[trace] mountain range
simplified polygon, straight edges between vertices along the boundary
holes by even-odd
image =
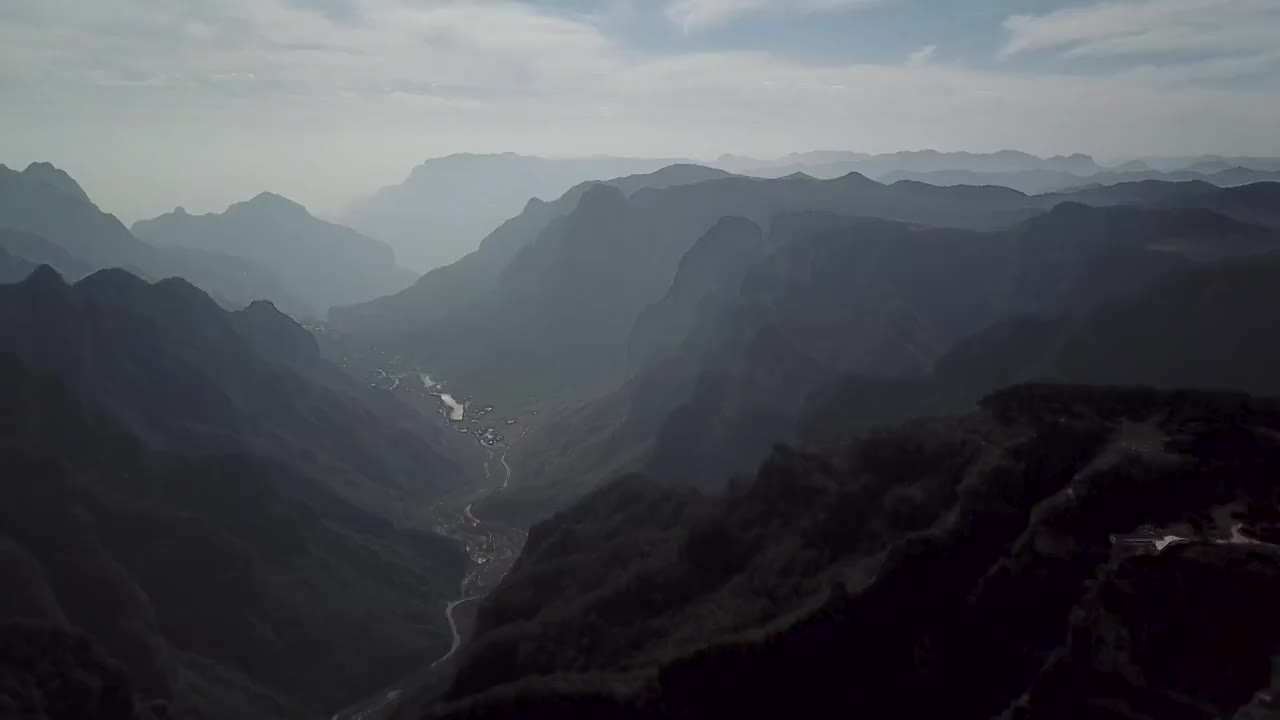
[[[556,713],[561,717],[663,717],[845,710],[873,716],[1034,717],[1107,717],[1223,717],[1251,704],[1266,718],[1280,628],[1263,609],[1280,587],[1272,464],[1280,462],[1277,405],[1233,393],[1123,387],[1137,382],[1167,388],[1244,388],[1273,397],[1280,389],[1272,369],[1280,354],[1268,308],[1280,287],[1280,257],[1269,255],[1189,266],[1169,273],[1139,292],[1076,315],[1009,319],[956,344],[927,375],[911,378],[859,373],[811,393],[788,442],[806,449],[766,448],[758,470],[731,473],[724,466],[675,464],[713,477],[670,477],[657,465],[605,484],[533,529],[522,560],[483,606],[451,687],[430,717],[491,717]],[[1169,602],[1160,587],[1187,593],[1184,604]],[[706,435],[684,435],[700,452],[709,448]],[[795,381],[774,375],[773,388],[796,389]],[[997,663],[972,663],[974,652]]]
[[[167,215],[136,222],[132,227],[133,235],[158,247],[177,247],[228,254],[257,263],[279,277],[288,294],[306,303],[312,317],[323,316],[330,306],[353,304],[396,292],[414,281],[414,274],[397,266],[395,254],[388,246],[345,227],[323,221],[311,216],[303,206],[271,193],[262,193],[250,200],[230,206],[224,213],[194,216],[179,208]]]
[[[911,180],[937,185],[991,185],[1012,188],[1028,194],[1037,194],[1068,191],[1091,185],[1111,185],[1152,180],[1175,182],[1199,181],[1221,187],[1231,187],[1260,182],[1280,182],[1280,171],[1255,169],[1238,166],[1208,173],[1189,170],[1162,171],[1152,170],[1109,170],[1083,175],[1058,170],[1028,170],[1012,172],[983,172],[967,170],[947,170],[922,172],[908,171],[895,171],[887,173],[879,178],[882,182],[891,183],[901,180]]]
[[[503,272],[514,258],[555,220],[571,214],[583,196],[597,183],[584,181],[550,203],[531,197],[520,213],[503,223],[483,240],[477,249],[456,262],[428,272],[410,287],[396,294],[354,306],[334,308],[329,315],[333,325],[341,331],[350,328],[364,334],[377,336],[402,334],[430,324],[454,311],[480,301],[498,289]],[[672,165],[651,173],[615,178],[604,183],[629,195],[646,188],[665,188],[691,184],[728,176],[725,172],[694,165]]]
[[[222,214],[195,217],[179,211],[154,220],[138,222],[131,233],[117,218],[100,210],[71,176],[47,163],[34,163],[21,173],[0,165],[0,248],[34,265],[47,264],[73,280],[103,268],[122,268],[150,280],[181,276],[203,288],[223,306],[235,310],[257,300],[269,300],[293,316],[310,319],[321,318],[331,305],[358,302],[399,290],[412,282],[413,274],[397,266],[391,249],[350,229],[317,220],[295,203],[267,192]]]
[[[819,455],[777,448],[755,473],[716,499],[640,477],[622,478],[533,530],[522,561],[478,613],[477,628],[445,700],[430,717],[701,717],[839,713],[876,717],[1229,717],[1245,705],[1271,708],[1272,658],[1280,628],[1267,607],[1280,596],[1274,476],[1279,459],[1277,406],[1244,395],[1042,385],[1017,387],[988,396],[975,413],[881,430]]]
[[[57,167],[0,170],[0,460],[0,687],[0,716],[123,719],[827,716],[1005,718],[1278,718],[1279,595],[1280,331],[1280,185],[1236,159],[1143,160],[1107,169],[1087,156],[914,152],[872,155],[835,151],[796,154],[772,163],[726,156],[717,167],[610,158],[566,162],[516,156],[457,156],[430,163],[362,207],[419,237],[448,207],[468,216],[446,235],[473,233],[472,252],[413,281],[396,263],[401,241],[323,221],[269,192],[210,216],[176,212],[124,228]],[[1099,179],[1040,194],[944,179],[1067,177]]]
[[[653,172],[670,165],[700,162],[688,159],[614,158],[556,158],[520,155],[462,153],[428,160],[413,169],[406,180],[351,203],[338,217],[339,221],[392,246],[402,264],[420,272],[447,266],[476,249],[482,239],[520,212],[531,198],[549,202],[585,182]],[[727,154],[701,164],[736,174],[774,178],[800,173],[821,179],[833,179],[855,172],[886,183],[907,179],[941,185],[1000,185],[1031,194],[1062,191],[1093,184],[1111,184],[1151,179],[1175,181],[1196,179],[1224,186],[1279,179],[1280,161],[1274,158],[1202,156],[1179,158],[1142,158],[1108,167],[1083,154],[1042,157],[1014,150],[981,153],[922,150],[876,154],[847,151],[813,151],[766,159]]]
[[[228,313],[198,288],[178,278],[151,284],[122,270],[102,270],[70,286],[49,266],[41,266],[19,283],[0,286],[0,362],[4,396],[0,432],[5,503],[0,514],[0,571],[6,591],[0,619],[40,623],[41,631],[20,628],[19,639],[37,633],[62,647],[65,628],[89,633],[105,655],[127,668],[132,705],[168,707],[181,717],[295,717],[325,714],[450,645],[442,611],[465,571],[464,556],[452,541],[413,526],[411,509],[461,484],[464,474],[442,451],[443,433],[416,413],[323,360],[312,335],[265,301]],[[44,702],[0,683],[9,703]]]
[[[333,341],[342,356],[365,355],[357,362],[372,370],[392,356],[422,367],[473,391],[484,390],[492,399],[566,396],[615,377],[626,364],[631,327],[648,305],[660,299],[670,286],[683,256],[721,217],[740,216],[764,227],[782,213],[819,212],[864,215],[917,224],[980,229],[1005,228],[1065,201],[1097,205],[1122,204],[1213,209],[1228,217],[1259,223],[1280,223],[1275,201],[1280,185],[1266,182],[1227,190],[1203,183],[1164,183],[1155,181],[1088,188],[1075,193],[1032,196],[997,187],[942,187],[906,181],[885,185],[855,174],[825,182],[801,175],[772,180],[734,177],[625,193],[607,184],[595,184],[587,192],[558,201],[554,212],[536,203],[489,238],[509,250],[489,254],[484,276],[497,282],[447,282],[468,276],[479,257],[427,276],[412,289],[391,299],[332,311]],[[440,300],[462,284],[457,300]],[[519,371],[511,372],[511,358],[521,358]],[[557,214],[572,205],[572,213]]]
[[[610,157],[559,159],[512,154],[461,154],[431,159],[414,168],[403,183],[383,188],[366,198],[355,201],[340,215],[340,221],[391,245],[405,266],[424,272],[452,263],[475,250],[480,241],[506,220],[518,214],[531,199],[553,200],[583,182],[653,172],[682,161],[671,159],[614,158]]]
[[[834,151],[821,151],[791,154],[782,158],[767,160],[734,156],[721,156],[714,165],[745,174],[769,177],[779,177],[796,172],[803,172],[817,177],[828,178],[855,172],[876,178],[894,172],[927,172],[956,171],[1000,173],[1012,173],[1028,171],[1050,171],[1086,175],[1102,171],[1102,167],[1092,157],[1079,153],[1067,156],[1042,157],[1021,151],[1005,150],[990,153],[944,152],[933,150],[920,150],[875,154]]]
[[[344,355],[370,345],[364,338],[382,333],[376,344],[388,354],[408,358],[459,385],[511,396],[545,395],[595,383],[625,364],[627,338],[636,316],[667,289],[683,254],[721,217],[738,214],[764,224],[777,213],[825,209],[872,212],[882,217],[967,226],[992,226],[1029,213],[1027,197],[1006,189],[884,186],[855,174],[835,180],[821,182],[802,175],[775,180],[729,177],[685,185],[641,189],[629,195],[611,184],[597,184],[568,202],[573,211],[560,217],[535,204],[513,222],[522,232],[502,236],[513,250],[496,284],[485,295],[441,316],[421,297],[407,295],[394,306],[380,306],[378,323],[368,323],[363,308],[333,310],[330,316],[338,339],[349,336]],[[521,357],[522,373],[507,372],[512,357]]]
[[[486,504],[486,515],[525,519],[543,514],[588,488],[623,472],[640,470],[686,483],[722,482],[735,472],[749,471],[778,439],[791,439],[811,393],[826,397],[841,374],[853,373],[902,383],[925,375],[964,339],[1014,317],[1069,318],[1146,291],[1172,273],[1230,258],[1268,257],[1280,251],[1280,232],[1201,210],[1151,210],[1066,203],[1006,230],[982,233],[821,214],[778,217],[765,243],[761,229],[745,219],[722,221],[690,249],[667,295],[647,309],[636,322],[630,340],[631,376],[610,390],[574,404],[534,429],[518,456],[528,470],[520,486]],[[933,408],[899,399],[900,405],[923,412],[963,410],[978,398],[971,392],[956,402]],[[979,386],[983,393],[1031,377],[1018,375]]]

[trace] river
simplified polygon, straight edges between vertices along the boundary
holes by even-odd
[[[462,422],[465,418],[466,404],[456,400],[451,394],[444,392],[433,392],[440,384],[431,377],[429,373],[419,372],[418,374],[423,387],[430,393],[437,396],[440,400],[448,409],[447,415],[450,420],[456,422]]]

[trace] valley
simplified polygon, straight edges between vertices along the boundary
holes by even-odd
[[[0,0],[0,720],[916,720],[1280,720],[1280,0],[234,0]]]
[[[403,275],[385,244],[315,218],[298,204],[266,193],[214,217],[177,212],[126,230],[53,167],[0,175],[0,209],[19,218],[1,235],[0,360],[10,403],[0,408],[0,498],[0,578],[19,591],[0,600],[0,664],[41,669],[41,657],[71,659],[67,675],[125,683],[133,720],[411,719],[780,716],[832,706],[874,717],[943,715],[979,719],[1128,702],[1146,717],[1220,717],[1262,695],[1280,628],[1265,610],[1280,599],[1275,506],[1280,350],[1272,308],[1280,301],[1280,184],[1145,180],[1035,196],[1000,187],[877,182],[866,176],[756,178],[685,165],[574,186],[554,201],[530,200],[467,256],[396,291]],[[228,252],[214,293],[180,276],[154,280],[163,259]],[[1192,631],[1153,640],[1146,627],[1180,626],[1169,586],[1211,617],[1232,648]],[[39,705],[64,677],[21,670],[24,685],[0,686],[0,701]],[[96,234],[105,240],[86,261],[59,247]],[[361,277],[337,287],[347,253],[366,253]],[[316,256],[277,285],[269,278],[298,251]],[[1238,675],[1201,661],[1219,653],[1241,664]],[[1144,669],[1120,682],[1105,677],[1113,663]],[[321,320],[306,313],[336,298],[350,301]]]
[[[474,505],[503,492],[509,487],[514,472],[506,457],[524,438],[531,426],[527,422],[514,437],[509,438],[484,425],[483,418],[495,412],[492,406],[477,409],[475,416],[467,421],[466,412],[469,402],[458,402],[429,373],[422,371],[391,373],[379,370],[376,374],[388,392],[399,393],[404,378],[417,379],[421,385],[407,384],[401,395],[410,403],[427,406],[423,412],[458,431],[467,441],[456,448],[461,454],[460,461],[478,464],[483,470],[483,480],[478,486],[436,502],[427,510],[425,518],[435,533],[458,542],[467,557],[468,565],[459,585],[457,597],[447,603],[443,613],[452,637],[449,649],[418,672],[333,715],[331,720],[381,720],[392,717],[406,696],[444,681],[452,672],[451,661],[463,645],[471,620],[463,621],[458,616],[496,589],[517,559],[527,538],[527,531],[498,522],[479,519],[472,513]],[[518,424],[520,419],[512,418],[503,423],[507,428]],[[428,398],[434,398],[439,404],[432,408]]]

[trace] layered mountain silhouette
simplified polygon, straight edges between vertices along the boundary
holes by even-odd
[[[75,181],[64,172],[46,163],[34,163],[21,173],[0,165],[0,227],[40,236],[59,245],[70,254],[98,268],[110,266],[131,267],[148,261],[148,247],[136,238],[115,218],[99,210]]]
[[[778,217],[765,243],[758,227],[742,219],[725,219],[691,248],[668,294],[640,315],[629,343],[635,377],[535,429],[521,462],[531,468],[518,488],[486,505],[486,513],[536,518],[585,488],[623,472],[643,469],[674,481],[721,483],[734,472],[749,470],[779,438],[804,442],[795,432],[811,393],[870,421],[894,421],[922,413],[965,410],[984,393],[1037,375],[1007,370],[1009,358],[974,360],[971,366],[993,368],[991,379],[963,392],[916,394],[917,382],[969,335],[1003,325],[1009,317],[1074,318],[1109,301],[1124,300],[1157,288],[1170,273],[1227,258],[1265,257],[1280,251],[1280,233],[1201,210],[1151,210],[1066,204],[1005,231],[980,233],[817,214]],[[884,381],[847,400],[829,385],[850,372]],[[1181,318],[1175,313],[1160,327],[1171,346],[1162,348],[1176,368],[1178,342],[1205,349],[1170,326]],[[1270,389],[1256,383],[1226,385],[1264,393]],[[1216,318],[1226,321],[1237,308],[1213,308]],[[1265,357],[1260,338],[1251,341],[1252,356]],[[1140,382],[1144,374],[1136,371],[1113,382]],[[1091,383],[1095,378],[1069,373],[1060,379]],[[1139,327],[1131,337],[1147,337]]]
[[[1088,155],[1078,154],[1043,157],[1016,150],[1006,150],[984,153],[919,150],[875,154],[847,151],[817,151],[789,154],[783,157],[766,159],[725,154],[716,159],[711,165],[742,174],[766,177],[780,177],[797,171],[821,178],[837,177],[854,171],[885,182],[901,179],[922,179],[921,174],[945,177],[1003,176],[1033,183],[1036,178],[1070,177],[1081,178],[1152,172],[1180,175],[1184,173],[1204,175],[1249,171],[1269,173],[1280,171],[1280,158],[1252,156],[1229,157],[1210,155],[1179,157],[1144,157],[1109,166],[1101,164]],[[1041,188],[1030,192],[1045,192],[1050,188]],[[1179,179],[1173,177],[1143,179]],[[964,182],[956,184],[989,184]]]
[[[233,313],[223,310],[198,288],[177,277],[152,284],[121,270],[102,270],[70,286],[49,267],[42,267],[18,284],[0,286],[0,351],[15,353],[30,364],[56,374],[158,449],[202,453],[232,452],[247,449],[311,469],[330,479],[336,489],[386,504],[449,487],[458,480],[458,470],[438,452],[436,437],[415,412],[355,381],[320,356],[313,336],[265,301]]]
[[[0,228],[0,249],[16,261],[21,261],[27,272],[17,276],[11,275],[6,282],[18,281],[38,265],[49,265],[65,277],[75,280],[90,274],[96,267],[79,259],[64,248],[40,236],[6,228]]]
[[[1091,185],[1108,185],[1149,180],[1176,182],[1200,181],[1221,187],[1231,187],[1259,182],[1280,182],[1280,172],[1260,170],[1243,167],[1234,167],[1210,173],[1189,170],[1159,171],[1148,169],[1110,170],[1081,175],[1066,171],[1046,170],[1025,170],[1014,172],[982,172],[967,170],[945,170],[925,172],[909,171],[894,171],[878,177],[880,181],[890,183],[902,180],[911,180],[937,185],[993,185],[1007,187],[1031,194],[1059,192]]]
[[[250,200],[230,206],[224,213],[192,216],[180,208],[169,214],[135,223],[131,229],[137,237],[161,247],[179,247],[224,254],[246,259],[267,268],[281,279],[288,292],[310,305],[313,316],[323,316],[330,306],[352,304],[395,292],[412,282],[414,274],[397,266],[394,252],[386,245],[347,228],[320,220],[310,215],[304,207],[273,193],[262,193]]]
[[[641,311],[665,293],[686,250],[720,218],[735,214],[765,225],[778,213],[826,209],[860,212],[910,221],[969,226],[991,226],[1030,213],[1027,197],[1012,190],[988,188],[941,188],[924,185],[884,186],[855,174],[833,181],[817,181],[803,175],[775,180],[734,177],[672,187],[640,190],[629,195],[608,184],[594,185],[578,198],[571,213],[553,219],[506,264],[497,283],[484,296],[439,318],[427,302],[415,300],[394,309],[399,316],[430,320],[423,326],[401,325],[403,329],[375,341],[382,354],[407,357],[463,386],[509,395],[543,394],[594,384],[625,365],[629,329]],[[371,332],[360,315],[337,309],[332,315],[338,333],[351,335],[345,355],[369,344],[368,336],[386,326],[378,322]],[[521,359],[521,370],[509,372],[512,357]]]
[[[50,264],[73,279],[102,268],[122,268],[152,280],[178,276],[195,283],[228,308],[240,308],[257,299],[270,299],[294,315],[315,317],[319,313],[293,294],[273,271],[256,262],[216,251],[177,246],[155,246],[138,239],[115,217],[100,210],[70,176],[48,164],[36,163],[19,172],[0,166],[0,242],[8,252],[38,264]]]
[[[654,171],[687,160],[627,158],[549,158],[512,154],[460,154],[428,160],[414,169],[403,183],[385,188],[349,206],[339,221],[392,245],[402,263],[421,272],[448,265],[472,251],[483,238],[522,209],[531,197],[549,201],[583,182]],[[827,180],[856,172],[885,182],[912,179],[939,184],[999,184],[1031,193],[1052,192],[1089,184],[1144,179],[1188,180],[1222,172],[1224,176],[1209,181],[1228,186],[1269,179],[1261,175],[1245,179],[1253,171],[1273,172],[1280,168],[1273,159],[1203,157],[1151,160],[1165,170],[1186,172],[1172,176],[1120,174],[1152,168],[1145,165],[1106,168],[1085,154],[1043,157],[1012,150],[987,153],[918,151],[872,154],[847,151],[814,151],[767,159],[724,155],[707,164],[732,173],[775,178],[800,173]]]
[[[431,159],[416,167],[403,183],[381,189],[370,197],[356,202],[341,217],[342,222],[390,244],[404,264],[422,273],[452,263],[473,251],[481,241],[505,221],[517,215],[531,198],[553,199],[584,182],[652,172],[679,161],[667,159],[611,158],[547,158],[513,154],[459,154]]]
[[[555,220],[571,214],[583,195],[596,183],[586,182],[572,188],[553,202],[545,202],[536,198],[529,199],[522,212],[503,223],[481,242],[478,249],[452,264],[430,271],[405,291],[363,304],[333,309],[329,316],[337,329],[372,336],[405,335],[486,297],[497,290],[503,273],[514,258],[529,245]],[[604,183],[629,194],[647,188],[664,188],[686,185],[727,176],[723,171],[692,165],[671,165],[651,173],[615,178]]]
[[[779,177],[796,172],[802,172],[816,177],[831,178],[855,172],[879,179],[891,173],[969,172],[976,173],[1054,172],[1087,175],[1104,170],[1091,157],[1081,154],[1046,158],[1015,150],[1003,150],[990,153],[944,152],[930,149],[876,154],[840,151],[819,151],[790,154],[781,158],[768,160],[728,155],[722,156],[713,164],[739,173],[767,177]]]
[[[362,363],[373,369],[392,356],[432,370],[460,385],[498,397],[543,397],[575,392],[611,380],[626,365],[630,328],[646,307],[661,298],[671,284],[683,255],[723,216],[740,216],[766,228],[778,214],[820,211],[877,217],[917,224],[982,229],[1006,227],[1067,201],[1096,205],[1135,204],[1150,207],[1208,207],[1230,218],[1273,224],[1280,185],[1265,183],[1225,189],[1202,183],[1128,183],[1054,195],[1028,196],[1006,188],[961,186],[945,187],[905,181],[886,186],[856,174],[825,182],[801,175],[774,180],[735,177],[625,193],[604,183],[580,195],[571,213],[561,216],[537,203],[490,238],[512,249],[527,241],[503,266],[500,255],[487,250],[419,282],[410,292],[363,306],[336,309],[331,315],[341,355],[366,355]],[[497,255],[499,262],[480,261]]]
[[[460,155],[431,161],[352,211],[344,228],[269,192],[210,216],[175,212],[126,229],[53,165],[0,172],[0,579],[0,716],[134,720],[335,717],[662,717],[1259,718],[1276,716],[1280,531],[1280,368],[1280,188],[1264,158],[1142,158],[1108,169],[1086,155],[816,151],[768,161],[726,155],[710,167],[654,160]],[[443,387],[466,411],[449,424],[430,417]],[[413,281],[395,261],[406,246],[424,267],[460,256]],[[331,307],[328,323],[301,325]]]

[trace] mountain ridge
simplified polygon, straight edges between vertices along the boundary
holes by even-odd
[[[266,266],[287,284],[289,293],[306,300],[315,315],[323,315],[329,307],[373,298],[399,289],[411,281],[411,274],[396,265],[394,252],[385,244],[346,228],[314,218],[302,205],[274,193],[263,192],[246,201],[231,205],[222,213],[192,215],[182,210],[134,223],[132,233],[158,246],[177,246],[203,251],[222,252]]]

